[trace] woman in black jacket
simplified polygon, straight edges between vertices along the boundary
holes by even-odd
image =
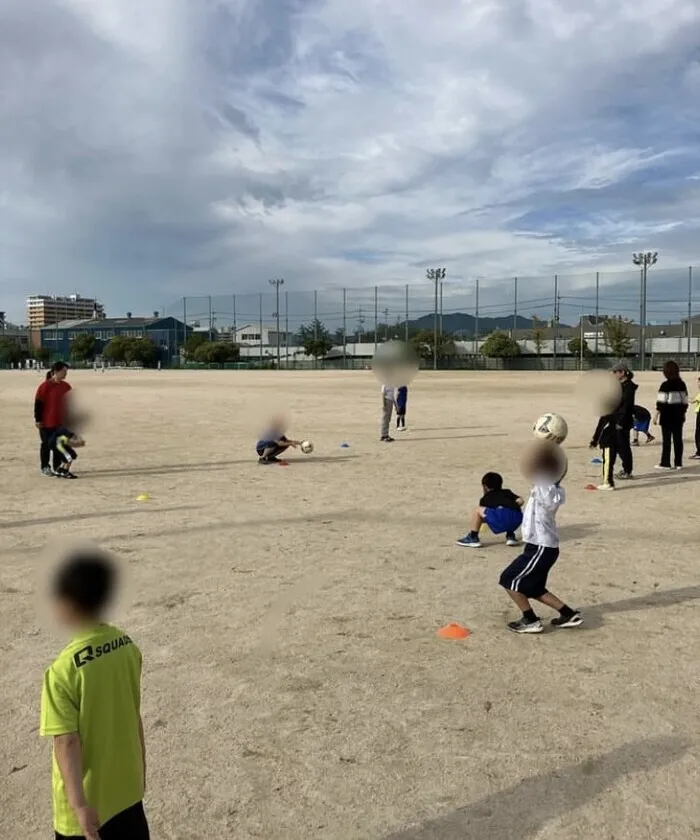
[[[685,422],[688,406],[688,393],[686,384],[680,377],[679,367],[675,361],[668,360],[664,365],[663,370],[665,381],[661,383],[657,396],[654,424],[660,424],[662,432],[662,449],[661,460],[656,469],[681,469],[683,452],[683,426]],[[673,444],[674,466],[671,465],[671,450]]]

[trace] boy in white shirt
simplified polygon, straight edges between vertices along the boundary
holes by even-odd
[[[381,386],[382,402],[381,435],[380,442],[393,442],[395,439],[390,436],[389,431],[394,409],[396,402],[396,390],[394,386],[385,384]]]
[[[560,485],[561,457],[554,444],[537,445],[526,459],[524,473],[532,482],[531,492],[524,509],[521,529],[524,546],[523,552],[502,572],[499,582],[522,612],[522,619],[507,624],[510,630],[519,634],[543,632],[544,626],[532,608],[530,599],[536,600],[557,611],[559,615],[550,622],[556,628],[567,628],[579,626],[583,620],[580,612],[568,606],[556,596],[547,590],[547,578],[559,555],[559,539],[556,521],[556,513],[565,500],[565,491]]]

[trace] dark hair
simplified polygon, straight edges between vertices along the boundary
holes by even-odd
[[[45,379],[47,381],[52,378],[53,374],[53,370],[51,369],[49,369],[46,374]]]
[[[67,602],[86,616],[98,616],[111,601],[117,579],[117,571],[114,563],[108,555],[96,551],[75,553],[65,561],[57,571],[53,583],[53,597]]]
[[[69,368],[68,364],[62,361],[57,361],[52,364],[47,373],[45,379],[48,380],[56,373]]]
[[[663,369],[663,373],[666,379],[674,379],[679,378],[680,374],[680,370],[678,364],[673,360],[669,360],[664,363]]]
[[[495,472],[488,472],[482,477],[481,481],[482,485],[490,490],[501,490],[503,486],[503,479],[501,475]]]
[[[563,464],[562,453],[557,444],[546,442],[536,448],[535,458],[533,460],[533,465],[535,473],[540,473],[547,476],[558,476],[562,469]]]

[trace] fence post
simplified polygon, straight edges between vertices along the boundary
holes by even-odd
[[[688,304],[687,337],[687,351],[689,357],[691,352],[692,316],[692,266],[689,266],[688,271]]]
[[[600,277],[599,272],[596,272],[595,287],[595,319],[596,323],[595,326],[596,331],[595,334],[595,355],[597,360],[599,349],[599,334],[600,330],[599,317],[599,283]]]
[[[558,324],[558,317],[557,313],[558,307],[558,275],[554,274],[554,301],[553,324],[553,370],[557,370],[557,346]]]
[[[347,292],[346,288],[343,288],[343,298],[342,319],[343,341],[343,369],[347,369]]]
[[[376,285],[374,288],[374,351],[376,354],[378,342],[378,288]]]
[[[476,280],[475,297],[475,315],[474,338],[474,347],[473,351],[475,356],[478,356],[479,338],[479,302],[480,280],[477,276]]]
[[[285,296],[285,368],[289,370],[289,321],[288,298],[288,293],[286,290],[284,294]]]
[[[236,296],[234,293],[232,297],[233,299],[233,338],[234,344],[236,341],[237,326],[236,309]]]
[[[317,298],[317,294],[318,294],[317,290],[314,290],[314,340],[318,340],[318,317]]]
[[[262,293],[259,293],[259,361],[262,367],[263,355],[263,297]]]
[[[517,340],[518,318],[518,280],[517,275],[514,279],[514,294],[513,335],[514,340]]]

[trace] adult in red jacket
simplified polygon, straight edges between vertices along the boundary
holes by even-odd
[[[70,384],[65,381],[69,368],[68,364],[59,361],[53,364],[47,375],[45,380],[38,388],[35,396],[34,411],[35,423],[40,433],[41,443],[40,451],[41,471],[44,475],[54,475],[50,465],[52,448],[51,443],[58,428],[64,425],[65,419],[66,397],[71,389]],[[62,459],[60,453],[53,449],[53,471],[57,469]]]

